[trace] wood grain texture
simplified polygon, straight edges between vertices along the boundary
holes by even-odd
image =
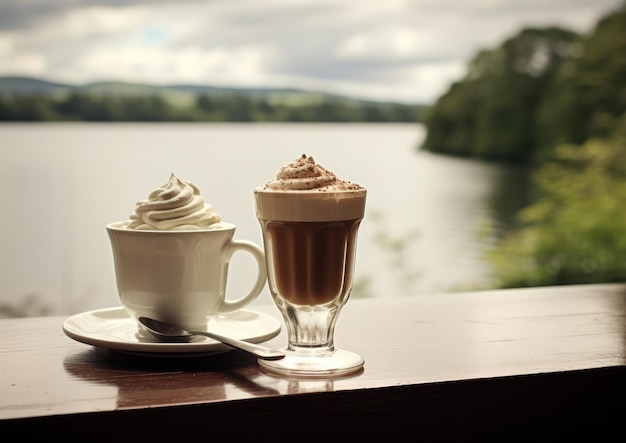
[[[626,389],[626,285],[584,285],[465,293],[439,294],[349,301],[340,315],[336,333],[336,346],[360,353],[365,359],[365,371],[355,376],[337,379],[301,380],[275,377],[261,372],[254,358],[238,351],[211,357],[174,359],[135,357],[74,342],[61,331],[63,317],[50,317],[0,320],[0,428],[36,437],[54,433],[98,440],[115,439],[128,432],[126,426],[160,436],[180,436],[181,429],[206,431],[213,426],[229,426],[235,434],[251,434],[269,423],[278,423],[285,429],[330,421],[339,423],[337,432],[368,436],[386,430],[386,436],[410,431],[431,439],[505,437],[509,440],[571,433],[576,436],[612,430],[625,411],[621,405]],[[287,341],[283,332],[268,343],[280,347]],[[278,310],[269,305],[254,308],[278,317]]]

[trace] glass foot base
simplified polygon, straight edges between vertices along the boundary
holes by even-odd
[[[285,358],[278,360],[258,360],[259,365],[268,372],[280,375],[284,375],[302,378],[324,378],[345,376],[354,374],[360,371],[364,365],[364,361],[362,357],[355,353],[343,350],[335,350],[335,352],[327,356],[304,354],[292,351],[282,350],[286,354]]]

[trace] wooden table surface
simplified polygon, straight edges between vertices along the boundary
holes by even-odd
[[[307,436],[344,435],[371,437],[378,434],[388,437],[412,435],[429,440],[502,438],[506,440],[592,435],[622,429],[620,421],[626,411],[626,284],[602,284],[350,300],[341,313],[336,332],[336,346],[360,353],[365,359],[365,371],[352,377],[314,380],[281,378],[264,373],[253,358],[239,351],[199,358],[152,358],[132,356],[80,343],[67,337],[62,330],[63,317],[0,319],[0,429],[31,437],[55,435],[105,441],[140,432],[161,437],[180,437],[182,433],[209,432],[217,426],[234,435],[253,435],[278,423],[283,432],[302,432]],[[280,317],[274,305],[260,305],[252,309]],[[280,348],[287,341],[283,332],[266,344]]]

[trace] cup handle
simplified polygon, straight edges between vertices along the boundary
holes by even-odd
[[[258,245],[246,240],[231,240],[226,247],[226,257],[229,262],[236,251],[247,251],[254,257],[257,262],[258,268],[257,277],[253,287],[248,294],[237,299],[233,300],[224,299],[219,309],[219,313],[227,313],[239,310],[256,299],[260,294],[267,280],[267,273],[264,252]]]

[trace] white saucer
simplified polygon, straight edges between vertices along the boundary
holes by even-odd
[[[122,352],[145,356],[174,357],[193,357],[218,354],[233,350],[233,348],[203,336],[193,337],[189,342],[179,343],[168,343],[159,341],[146,331],[131,317],[127,313],[122,306],[95,310],[77,314],[65,320],[63,324],[63,330],[68,337],[83,343]],[[213,317],[209,323],[209,328],[216,333],[255,343],[260,343],[276,336],[280,331],[281,326],[279,320],[269,315],[247,310],[241,310],[236,312]]]

